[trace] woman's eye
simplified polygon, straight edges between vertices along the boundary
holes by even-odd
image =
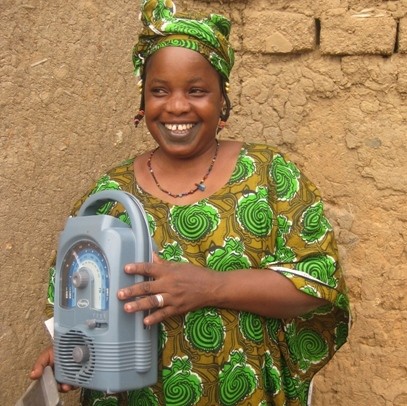
[[[190,93],[194,95],[202,95],[206,94],[206,91],[204,89],[198,88],[194,88],[190,90]]]
[[[152,94],[157,95],[162,95],[166,94],[165,89],[161,88],[153,88],[150,90]]]

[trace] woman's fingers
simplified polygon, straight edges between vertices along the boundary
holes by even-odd
[[[154,272],[154,263],[146,262],[142,262],[144,263],[130,263],[125,265],[124,270],[127,274],[132,274],[144,276],[148,277],[152,277]]]
[[[159,322],[170,316],[184,314],[189,311],[202,307],[202,304],[206,303],[207,299],[201,292],[208,292],[208,287],[211,283],[211,272],[207,269],[198,267],[194,265],[185,263],[170,262],[157,258],[151,263],[133,263],[125,265],[125,272],[129,274],[141,275],[147,278],[143,281],[129,286],[124,287],[118,291],[117,296],[120,300],[126,301],[124,308],[125,312],[133,313],[143,311],[149,311],[150,313],[145,320],[145,324],[154,324]]]
[[[144,276],[146,279],[142,282],[137,283],[133,285],[128,286],[119,290],[118,295],[119,300],[126,300],[131,298],[149,295],[155,293],[159,293],[155,290],[159,289],[160,284],[157,280],[160,278],[160,274],[162,274],[162,269],[160,272],[160,268],[162,268],[162,262],[158,267],[156,263],[131,263],[126,265],[124,269],[127,274]]]
[[[34,365],[30,374],[30,378],[36,380],[34,379],[39,379],[43,374],[45,367],[49,365],[49,366],[53,367],[54,362],[53,351],[53,347],[51,346],[42,351],[41,353],[38,357]]]
[[[45,367],[49,366],[54,367],[54,357],[53,348],[54,347],[50,346],[43,351],[38,357],[34,365],[30,374],[30,378],[34,380],[40,379],[44,372]],[[67,384],[63,384],[58,383],[58,392],[68,392],[76,388],[71,385]]]

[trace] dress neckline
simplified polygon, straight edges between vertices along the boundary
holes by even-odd
[[[220,187],[210,195],[192,202],[191,203],[179,204],[170,202],[164,199],[159,198],[142,188],[138,183],[136,179],[135,172],[133,175],[133,193],[139,194],[143,196],[147,196],[151,201],[159,203],[164,204],[169,207],[186,207],[194,205],[200,202],[203,202],[208,200],[222,192],[225,188],[229,187],[230,181],[237,165],[242,156],[243,152],[248,149],[249,143],[243,142],[241,146],[238,154],[236,158],[234,168],[231,174],[226,182]],[[132,165],[132,170],[134,171],[134,165]]]

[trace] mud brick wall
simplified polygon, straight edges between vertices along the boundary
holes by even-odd
[[[232,115],[222,138],[271,143],[289,155],[319,187],[325,199],[329,217],[335,228],[350,291],[354,323],[349,341],[315,380],[314,406],[366,405],[373,406],[407,406],[407,309],[406,228],[407,154],[407,4],[405,0],[380,1],[362,0],[291,0],[179,0],[178,9],[221,12],[233,20],[232,41],[236,49],[236,63],[231,80]],[[138,106],[137,80],[132,73],[131,50],[139,27],[137,1],[81,0],[2,0],[0,6],[0,256],[0,315],[0,405],[12,405],[29,384],[28,372],[38,353],[50,341],[43,325],[48,265],[71,206],[101,173],[116,163],[152,146],[146,127],[134,130],[131,120]],[[67,405],[77,405],[77,394],[64,397]]]

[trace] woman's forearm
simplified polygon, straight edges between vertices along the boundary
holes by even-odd
[[[210,283],[213,288],[209,289],[208,304],[215,307],[226,308],[254,313],[265,317],[282,318],[288,318],[298,316],[306,313],[328,302],[326,300],[313,297],[298,290],[290,280],[274,271],[268,270],[250,269],[252,270],[240,270],[225,272],[213,272]]]

